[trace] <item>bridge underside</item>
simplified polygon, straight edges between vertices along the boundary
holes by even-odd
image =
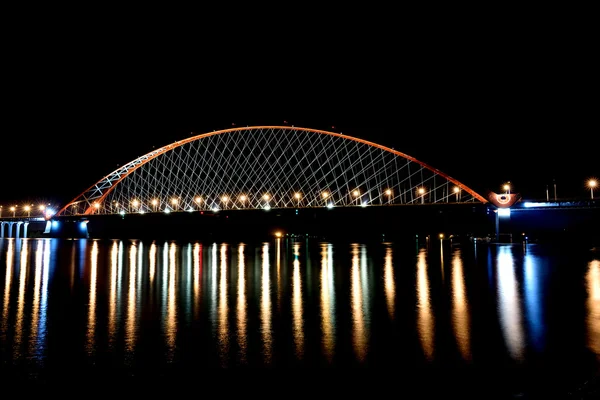
[[[279,232],[284,236],[314,237],[328,240],[345,238],[385,240],[402,237],[412,238],[416,236],[439,235],[485,236],[494,233],[494,214],[483,204],[462,204],[457,205],[391,206],[372,207],[295,209],[291,208],[264,210],[224,210],[217,212],[197,212],[159,213],[116,215],[92,215],[85,217],[87,223],[82,223],[79,218],[65,217],[54,219],[65,226],[72,220],[70,227],[61,232],[61,228],[53,228],[53,235],[110,239],[127,238],[158,240],[183,239],[241,241],[271,240]]]

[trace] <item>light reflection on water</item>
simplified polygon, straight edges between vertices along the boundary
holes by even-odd
[[[5,366],[27,363],[42,368],[47,362],[89,365],[107,362],[120,368],[142,368],[146,361],[156,365],[196,366],[365,365],[409,366],[447,361],[453,351],[460,356],[449,364],[493,364],[508,357],[515,365],[526,365],[531,354],[558,351],[550,347],[560,345],[576,354],[575,340],[557,344],[546,339],[565,330],[581,338],[587,352],[600,362],[600,260],[577,256],[565,263],[540,247],[499,245],[476,248],[435,246],[417,248],[390,243],[341,243],[282,240],[260,243],[197,243],[36,239],[0,239],[1,318],[0,323],[0,360]],[[552,290],[556,272],[562,270],[562,274],[582,274],[571,281],[585,283],[586,297],[577,303],[578,285]],[[546,316],[566,301],[573,312],[561,314],[564,320],[550,322]],[[585,321],[568,320],[584,314]]]
[[[587,311],[588,346],[596,355],[600,360],[600,260],[594,260],[589,263],[588,271],[586,277],[588,294],[587,292]]]

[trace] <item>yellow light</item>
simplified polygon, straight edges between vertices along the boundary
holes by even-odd
[[[30,205],[29,207],[28,205],[24,207],[25,211],[30,211]]]
[[[221,200],[224,202],[227,202],[229,200],[228,196],[222,196]]]
[[[444,238],[444,234],[442,233],[440,233],[439,236],[440,239],[443,239]]]
[[[390,189],[386,189],[385,194],[389,196],[393,193],[392,192]]]
[[[245,195],[241,195],[240,198],[240,199],[242,202],[246,201],[247,197]]]
[[[269,200],[270,198],[271,197],[267,194],[264,194],[263,197],[264,200]]]
[[[200,203],[202,202],[202,198],[200,197],[196,197],[195,200],[196,203]]]
[[[174,205],[178,203],[178,200],[175,198],[174,197],[171,201],[172,204]]]
[[[454,188],[454,192],[457,193],[458,193],[460,189],[458,188],[460,187],[455,186]]]
[[[418,191],[419,194],[423,194],[425,191],[425,189],[423,188],[419,188]]]
[[[138,200],[133,200],[132,203],[133,207],[138,207],[139,203]]]
[[[282,236],[282,233],[278,231],[276,233],[275,231],[275,236],[279,238]]]
[[[294,196],[297,200],[298,199],[301,197],[300,193],[295,193]]]
[[[10,208],[11,211],[15,211],[16,210],[16,206],[15,208],[14,206]]]
[[[597,183],[597,181],[592,179],[592,180],[589,181],[588,184],[589,187],[592,188],[596,187]]]
[[[329,195],[329,193],[327,192],[323,192],[322,195],[323,198],[327,198]]]
[[[354,190],[353,193],[354,196],[357,197],[361,194],[360,193],[358,190]]]
[[[94,203],[94,206],[97,210],[100,206],[100,204],[98,203]]]
[[[45,210],[45,205],[40,205],[39,208],[39,210],[43,210],[41,211]]]

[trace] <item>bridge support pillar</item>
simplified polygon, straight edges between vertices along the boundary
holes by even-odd
[[[89,236],[87,224],[88,224],[88,220],[51,220],[50,223],[49,236],[55,238],[88,238]]]

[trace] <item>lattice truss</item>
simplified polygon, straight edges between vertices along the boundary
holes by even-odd
[[[157,212],[236,209],[361,206],[483,201],[482,197],[454,179],[407,155],[373,143],[335,133],[290,127],[247,127],[227,130],[200,135],[163,147],[132,161],[108,175],[87,190],[62,209],[60,214],[68,215],[100,213]]]

